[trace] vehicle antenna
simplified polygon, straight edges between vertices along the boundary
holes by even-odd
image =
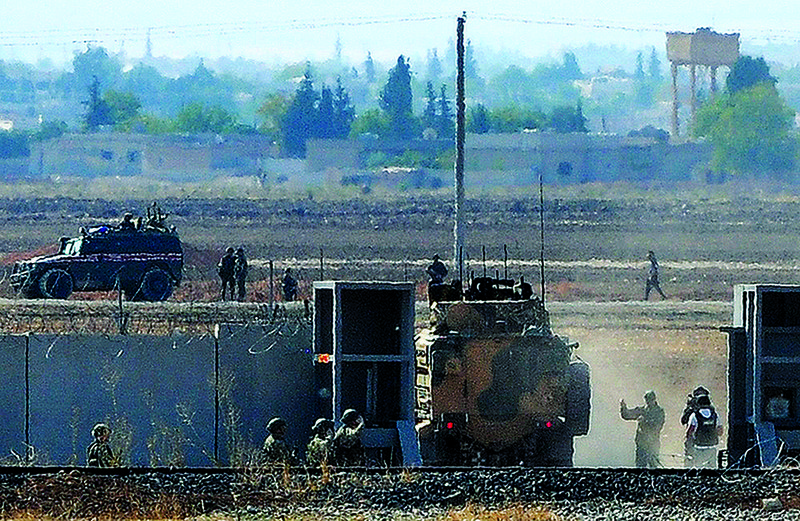
[[[462,258],[460,254],[465,242],[465,235],[463,210],[464,202],[464,157],[465,123],[464,58],[465,54],[464,41],[464,26],[466,18],[465,12],[457,21],[457,41],[456,45],[457,59],[456,106],[456,155],[454,168],[455,172],[455,202],[454,211],[455,215],[454,234],[454,265],[458,265],[458,273],[462,272]]]
[[[485,245],[482,245],[482,255],[483,273],[483,277],[486,278],[487,277],[486,266],[486,250]]]
[[[507,245],[505,244],[503,245],[504,257],[504,279],[508,281],[508,270],[507,266],[508,260],[508,254]]]
[[[545,269],[544,265],[545,255],[544,215],[543,200],[543,173],[541,169],[537,167],[539,175],[540,215],[540,268],[541,296],[542,304],[545,305]]]

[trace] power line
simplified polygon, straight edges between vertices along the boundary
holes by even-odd
[[[336,28],[425,23],[446,20],[455,20],[456,14],[431,13],[398,16],[298,19],[282,21],[256,21],[222,22],[111,28],[48,29],[32,31],[6,32],[0,34],[0,47],[37,47],[95,43],[118,43],[124,41],[146,41],[149,31],[151,38],[170,39],[202,38],[212,36],[243,36],[261,33],[290,32]],[[610,30],[645,33],[663,33],[676,30],[675,25],[658,22],[654,23],[644,23],[593,18],[531,17],[505,13],[478,13],[468,12],[468,17],[473,20],[519,24],[574,28]],[[738,32],[749,40],[762,40],[793,43],[800,42],[800,31],[789,29],[739,27],[723,29],[723,32]]]

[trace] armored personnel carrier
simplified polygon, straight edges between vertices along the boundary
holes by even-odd
[[[65,299],[74,292],[122,290],[128,300],[155,301],[165,301],[182,279],[183,253],[180,239],[174,228],[169,229],[164,226],[165,215],[155,206],[145,222],[126,221],[120,226],[103,225],[80,230],[79,236],[72,238],[62,236],[57,254],[41,256],[15,263],[9,280],[16,293],[27,298]]]
[[[552,333],[548,314],[541,300],[529,291],[514,292],[511,287],[512,281],[484,278],[474,282],[463,298],[436,301],[437,297],[453,296],[453,285],[445,291],[431,291],[430,322],[416,337],[418,401],[418,415],[427,420],[419,429],[421,454],[426,464],[465,466],[481,465],[492,466],[572,466],[573,437],[588,434],[590,413],[590,368],[573,354],[579,345]]]

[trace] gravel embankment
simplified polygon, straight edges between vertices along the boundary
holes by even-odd
[[[261,469],[220,472],[145,471],[141,470],[88,474],[84,469],[32,474],[0,474],[0,501],[3,517],[23,513],[72,519],[98,517],[151,516],[182,518],[212,513],[263,516],[302,514],[328,519],[356,515],[371,519],[384,519],[410,512],[422,520],[470,505],[494,508],[512,505],[544,506],[562,519],[673,519],[800,519],[800,474],[788,469],[769,473],[676,471],[649,473],[631,469],[514,469],[495,470],[407,471],[339,471],[323,476],[316,472],[293,470],[289,473]]]

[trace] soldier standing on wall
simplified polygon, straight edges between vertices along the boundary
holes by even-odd
[[[336,463],[341,466],[365,466],[365,453],[361,436],[364,424],[363,418],[353,409],[348,409],[343,414],[341,420],[343,424],[339,428],[334,436],[333,445]]]
[[[106,424],[98,423],[93,428],[91,432],[94,440],[87,449],[87,466],[92,467],[112,467],[116,466],[116,461],[112,450],[109,443],[109,439],[111,434],[111,430]]]
[[[268,422],[267,429],[269,434],[264,443],[262,450],[262,459],[265,464],[283,464],[290,465],[294,462],[293,452],[284,439],[287,431],[287,425],[286,421],[279,417],[275,417]]]
[[[282,289],[284,301],[295,301],[297,294],[298,283],[291,273],[291,268],[286,267],[282,281]]]
[[[222,287],[221,300],[225,301],[226,287],[229,288],[230,299],[234,299],[234,263],[235,265],[234,250],[232,247],[228,247],[224,256],[220,260],[217,267],[222,283]]]
[[[649,391],[644,395],[645,407],[640,406],[633,408],[628,408],[624,400],[620,400],[620,415],[625,420],[637,420],[638,424],[635,436],[635,443],[636,449],[635,453],[636,467],[643,468],[656,468],[662,466],[659,459],[660,445],[660,434],[665,422],[665,414],[663,408],[658,405],[655,391]]]
[[[649,300],[649,295],[652,289],[654,289],[660,294],[663,299],[667,298],[666,296],[660,287],[658,278],[659,272],[659,266],[653,251],[649,251],[647,257],[650,262],[650,266],[645,290],[645,300]]]
[[[245,285],[248,269],[248,264],[242,247],[240,247],[236,250],[234,266],[234,276],[238,290],[237,300],[241,302],[245,300]]]
[[[332,459],[332,447],[334,435],[334,424],[332,420],[323,418],[319,418],[315,423],[312,429],[312,437],[307,446],[306,453],[306,457],[307,461],[310,466],[318,466],[330,463]]]

